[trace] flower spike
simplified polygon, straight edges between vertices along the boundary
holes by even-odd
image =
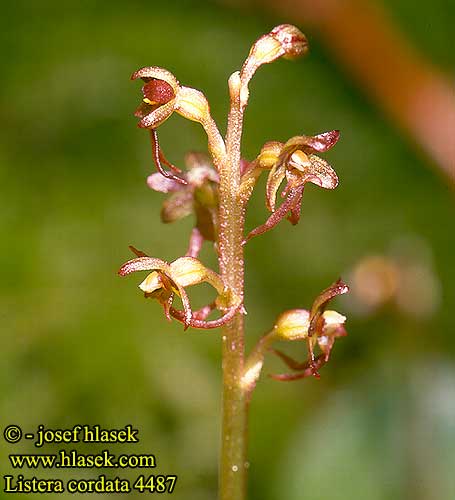
[[[250,239],[271,229],[286,217],[294,226],[299,222],[304,191],[308,182],[332,191],[339,184],[337,175],[328,162],[318,156],[332,148],[341,136],[337,129],[312,136],[298,135],[285,142],[267,142],[253,161],[242,160],[241,147],[245,109],[249,99],[249,82],[259,68],[280,58],[294,59],[308,52],[308,40],[299,29],[289,24],[281,24],[262,36],[253,44],[241,69],[233,73],[228,80],[230,103],[225,140],[221,135],[211,115],[209,103],[202,91],[181,85],[175,76],[167,70],[156,66],[144,67],[133,73],[132,80],[142,79],[142,101],[134,114],[139,118],[138,127],[149,131],[155,172],[147,177],[147,185],[153,190],[167,195],[161,207],[161,222],[170,223],[194,214],[195,218],[186,255],[170,262],[151,257],[134,247],[129,247],[136,256],[122,265],[117,274],[124,276],[140,271],[149,271],[139,286],[146,298],[156,299],[161,305],[168,320],[177,319],[187,328],[212,329],[225,325],[223,337],[223,369],[226,401],[235,401],[234,412],[230,404],[224,405],[222,477],[221,492],[236,493],[244,481],[243,452],[244,428],[232,424],[239,415],[244,420],[248,400],[259,378],[268,351],[277,356],[294,372],[270,375],[275,380],[288,381],[320,376],[318,371],[328,362],[336,339],[346,335],[344,315],[326,308],[332,299],[349,291],[348,286],[340,279],[318,295],[309,309],[291,309],[279,315],[270,331],[261,337],[248,357],[244,357],[244,326],[240,316],[246,313],[243,302],[244,290],[244,258],[242,246]],[[185,158],[185,169],[180,169],[166,158],[160,146],[157,130],[174,112],[201,125],[207,135],[209,157],[198,153],[189,153]],[[267,220],[244,237],[246,207],[258,179],[267,170],[265,203],[269,214]],[[186,287],[208,282],[217,293],[210,303],[193,311]],[[307,345],[307,360],[300,362],[275,348],[274,342],[304,341]],[[212,242],[218,257],[220,274],[206,267],[197,258],[205,240]],[[180,298],[182,305],[180,309],[174,303],[175,295]]]

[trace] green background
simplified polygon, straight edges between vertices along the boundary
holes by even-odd
[[[155,453],[158,473],[180,476],[172,499],[207,500],[216,498],[220,416],[220,340],[218,332],[184,332],[178,323],[167,323],[157,303],[143,299],[136,286],[139,276],[120,279],[115,272],[129,256],[129,244],[169,261],[185,253],[191,219],[165,226],[158,219],[163,196],[148,189],[144,180],[152,170],[147,133],[137,129],[132,113],[141,99],[138,85],[129,81],[131,72],[144,65],[166,66],[183,84],[203,90],[223,131],[228,105],[226,78],[239,68],[255,38],[283,20],[252,9],[242,11],[205,1],[129,2],[72,1],[63,3],[49,0],[41,2],[3,2],[1,26],[0,245],[0,425],[16,423],[32,433],[40,423],[50,428],[70,428],[78,423],[113,428],[130,424],[139,429],[140,444],[108,446],[112,453]],[[454,213],[453,193],[431,165],[332,60],[314,31],[303,26],[313,49],[308,57],[293,64],[283,60],[260,70],[251,85],[251,101],[246,115],[243,155],[252,160],[264,142],[340,128],[342,141],[326,156],[340,176],[340,185],[334,193],[310,187],[305,191],[302,221],[295,228],[286,223],[246,246],[247,340],[249,349],[283,309],[310,306],[314,297],[340,275],[348,282],[355,265],[367,255],[392,255],[397,247],[425,263],[435,289],[435,305],[428,314],[406,313],[390,304],[374,311],[361,311],[351,297],[337,300],[336,309],[348,316],[348,337],[337,342],[330,364],[321,371],[322,377],[284,385],[264,376],[251,400],[249,500],[450,499],[455,495],[455,382],[453,309],[455,304]],[[452,34],[455,8],[449,0],[424,4],[401,0],[385,2],[398,24],[420,51],[453,77],[455,62]],[[175,115],[160,130],[162,146],[172,161],[181,164],[184,151],[206,149],[202,128]],[[95,478],[101,473],[133,479],[143,471],[22,471],[26,477]],[[249,207],[248,229],[260,224],[266,216],[262,181]],[[11,473],[6,454],[38,451],[28,442],[10,446],[0,439],[0,472]],[[284,370],[277,360],[267,358],[265,373]],[[75,445],[80,452],[93,453],[106,446]],[[296,344],[290,352],[303,360],[305,347]],[[207,245],[201,258],[215,265]],[[49,445],[42,452],[53,452],[61,447]]]

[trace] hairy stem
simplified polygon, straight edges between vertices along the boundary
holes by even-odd
[[[246,475],[247,463],[246,459],[247,437],[247,396],[242,384],[244,361],[244,325],[242,308],[224,328],[222,338],[223,376],[223,409],[219,500],[244,500],[246,493]],[[220,170],[220,183],[219,190],[220,204],[218,246],[220,271],[225,283],[232,289],[233,293],[243,301],[244,290],[244,262],[242,242],[243,238],[245,211],[238,198],[240,185],[240,149],[243,120],[243,108],[240,102],[240,87],[237,73],[230,79],[231,107],[229,115],[226,142],[226,156]]]

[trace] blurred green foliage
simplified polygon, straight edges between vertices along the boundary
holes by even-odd
[[[115,271],[129,257],[128,243],[169,261],[184,253],[192,221],[164,227],[159,221],[160,195],[147,189],[145,179],[152,169],[147,134],[136,129],[132,113],[141,98],[136,84],[129,83],[130,72],[146,64],[168,67],[184,84],[203,89],[223,130],[227,108],[227,77],[240,66],[253,40],[281,21],[253,11],[239,11],[205,1],[58,2],[5,1],[2,6],[1,39],[0,230],[2,234],[0,296],[0,427],[15,422],[31,433],[41,423],[50,428],[70,428],[78,422],[119,428],[129,423],[139,429],[140,444],[110,446],[113,453],[155,453],[158,473],[179,475],[173,499],[210,500],[216,497],[220,412],[220,343],[217,333],[182,332],[180,325],[166,322],[157,303],[143,300],[137,288],[138,276],[120,280]],[[338,342],[320,381],[280,384],[264,377],[252,399],[250,425],[250,500],[449,499],[455,495],[455,392],[453,307],[455,303],[454,216],[453,194],[427,163],[332,62],[313,32],[307,30],[312,54],[299,63],[279,62],[261,69],[251,85],[252,96],[245,123],[244,156],[252,159],[266,140],[284,140],[296,134],[342,129],[342,140],[327,156],[340,175],[340,186],[335,192],[306,188],[302,220],[296,228],[283,223],[275,230],[247,245],[247,330],[249,348],[284,308],[309,307],[314,297],[341,274],[346,280],[360,259],[371,254],[387,255],[403,239],[423,248],[436,284],[435,308],[422,318],[390,306],[362,314],[348,299],[340,299],[335,307],[348,315],[349,337]],[[455,69],[455,53],[448,49],[454,18],[453,3],[441,0],[416,10],[414,2],[402,0],[385,4],[421,50],[448,70]],[[162,146],[172,161],[180,164],[185,151],[206,149],[204,135],[197,125],[175,116],[161,128]],[[261,184],[249,208],[248,227],[260,224],[266,215]],[[21,472],[27,477],[98,477],[98,470]],[[6,454],[35,451],[30,441],[11,446],[1,441],[0,470],[11,473]],[[283,369],[275,360],[267,360],[266,372]],[[137,470],[121,470],[121,477],[138,477]],[[304,346],[294,346],[296,355],[304,358]],[[72,446],[91,454],[96,447]],[[214,264],[207,247],[201,256]]]

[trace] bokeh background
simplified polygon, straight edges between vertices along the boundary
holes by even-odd
[[[144,1],[2,2],[1,39],[0,230],[0,425],[16,423],[32,433],[40,423],[50,428],[70,428],[78,423],[114,428],[130,424],[139,429],[140,444],[110,445],[112,453],[154,453],[158,461],[157,473],[178,475],[175,500],[209,500],[216,499],[220,417],[220,340],[217,333],[183,332],[178,323],[167,324],[157,303],[143,299],[137,288],[138,276],[120,280],[115,271],[129,257],[128,244],[170,261],[184,253],[192,221],[188,219],[168,227],[159,223],[161,196],[147,189],[145,178],[152,170],[147,134],[137,129],[132,114],[140,99],[139,86],[129,81],[130,72],[146,64],[168,67],[184,84],[203,90],[223,131],[228,107],[226,80],[242,63],[253,40],[280,22],[295,22],[306,32],[312,46],[309,56],[294,63],[283,61],[261,68],[251,85],[251,101],[246,117],[243,154],[251,160],[266,140],[285,140],[294,135],[341,129],[342,141],[326,156],[339,174],[341,184],[335,192],[306,188],[301,223],[295,227],[283,222],[276,230],[252,241],[247,248],[247,333],[249,349],[283,309],[310,306],[314,297],[340,275],[353,286],[351,295],[338,300],[335,308],[348,316],[349,336],[337,342],[330,364],[321,370],[322,378],[282,384],[263,376],[251,402],[249,500],[455,499],[455,343],[453,313],[455,304],[453,102],[455,4],[450,0],[361,2],[274,2]],[[161,143],[170,159],[181,165],[184,152],[207,147],[200,127],[175,116],[161,127]],[[144,471],[39,471],[21,471],[26,477],[95,478],[101,473],[133,479]],[[30,442],[9,445],[0,440],[0,471],[17,475],[8,464],[7,453],[37,452]],[[249,208],[248,228],[260,224],[266,216],[262,182]],[[265,374],[284,370],[277,360],[267,359]],[[74,445],[80,452],[93,453],[106,446]],[[288,352],[303,360],[304,345],[293,345]],[[215,263],[207,246],[201,256],[206,262]],[[421,94],[416,89],[420,80],[427,83]],[[49,444],[43,452],[61,449]]]

